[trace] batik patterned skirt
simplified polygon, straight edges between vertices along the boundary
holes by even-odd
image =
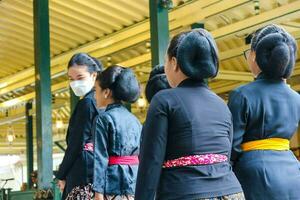
[[[223,196],[219,197],[209,198],[198,199],[201,200],[245,200],[244,194],[241,192],[242,193],[238,193],[230,195]]]
[[[92,184],[87,184],[89,185],[82,186],[78,186],[72,189],[72,191],[67,195],[66,200],[92,200],[94,195],[92,188]]]
[[[106,195],[104,198],[104,200],[134,200],[134,196],[130,195],[115,195],[109,196],[111,195]]]

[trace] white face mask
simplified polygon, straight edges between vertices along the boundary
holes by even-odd
[[[70,86],[72,89],[75,95],[81,97],[79,96],[83,96],[85,95],[89,92],[91,91],[94,86],[94,83],[90,77],[89,79],[81,80],[77,80],[70,82]]]

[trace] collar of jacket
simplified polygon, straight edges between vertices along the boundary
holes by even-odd
[[[86,96],[94,95],[95,89],[96,88],[92,88],[91,92],[90,90],[86,95],[85,94],[83,98],[88,97]]]
[[[255,78],[255,81],[260,80],[270,80],[274,81],[278,82],[276,81],[283,82],[285,81],[282,79],[274,79],[270,78],[267,76],[262,72]]]
[[[111,109],[122,106],[122,103],[118,102],[110,104],[106,107],[105,111],[111,110]]]
[[[188,78],[184,80],[177,86],[180,87],[193,87],[202,86],[207,87],[207,86],[204,81],[205,80],[195,80]]]

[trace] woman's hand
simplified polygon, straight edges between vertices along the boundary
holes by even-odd
[[[57,184],[61,192],[63,192],[63,191],[65,187],[66,181],[64,180],[58,180],[58,183]]]
[[[103,194],[95,192],[95,196],[94,200],[104,200],[104,198]]]

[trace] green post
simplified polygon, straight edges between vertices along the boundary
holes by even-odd
[[[150,14],[150,21],[151,43],[151,53],[152,67],[153,67],[159,64],[159,65],[163,65],[164,63],[164,58],[169,41],[169,32],[168,11],[168,4],[172,1],[168,0],[149,0]]]
[[[70,106],[71,114],[72,114],[80,98],[74,94],[73,90],[71,88],[69,89],[70,91]]]
[[[35,68],[36,90],[36,112],[37,152],[38,174],[38,185],[39,189],[47,189],[51,188],[51,183],[53,178],[52,143],[52,131],[51,92],[50,63],[50,49],[49,26],[49,13],[48,0],[33,0],[34,24],[34,34]]]
[[[191,25],[191,28],[194,29],[199,28],[203,28],[204,30],[204,24],[202,23],[195,23]]]
[[[29,191],[32,187],[31,173],[33,172],[33,166],[34,162],[33,153],[33,125],[32,106],[32,102],[27,102],[25,106],[26,112],[25,110],[26,118],[26,147],[27,165],[27,188]]]

